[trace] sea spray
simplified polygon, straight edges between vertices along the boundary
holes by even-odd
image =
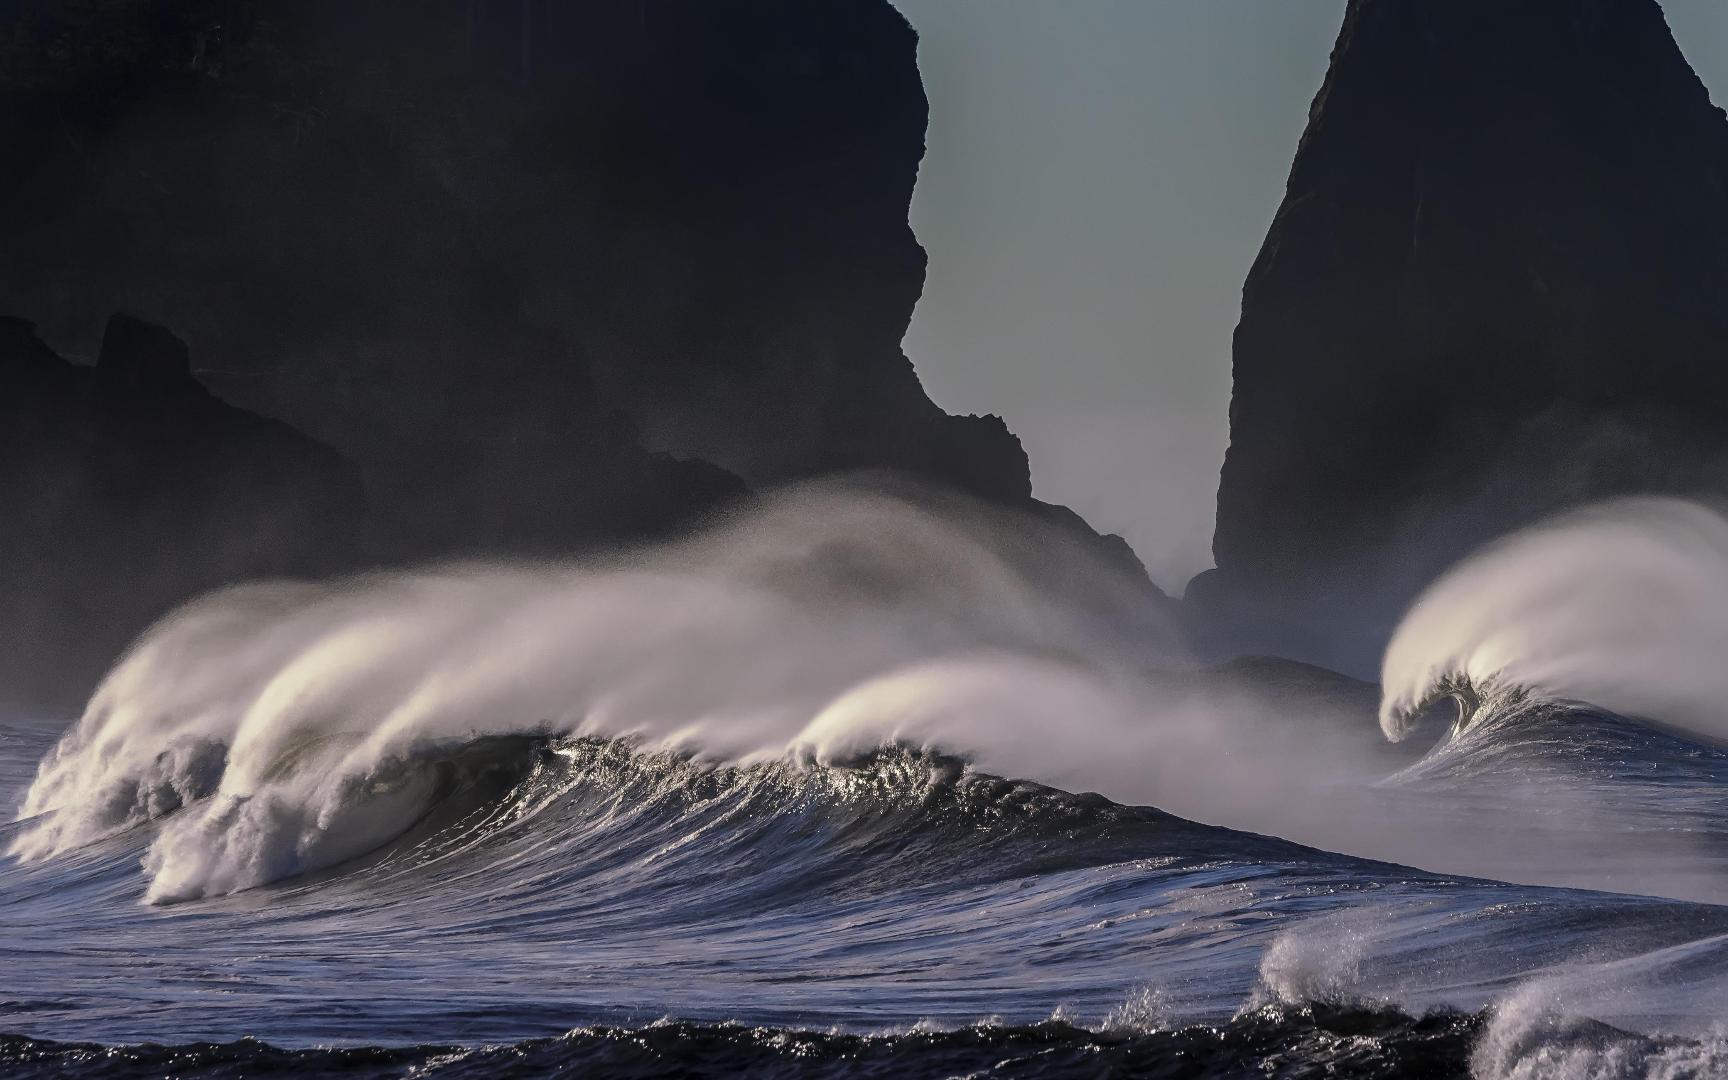
[[[1581,700],[1619,714],[1647,719],[1713,737],[1728,737],[1728,575],[1728,519],[1712,507],[1668,497],[1620,500],[1562,517],[1504,539],[1461,563],[1426,590],[1400,624],[1384,657],[1380,722],[1388,738],[1404,738],[1425,708],[1443,696],[1459,696],[1470,713],[1479,705],[1501,706],[1522,695]]]
[[[1728,981],[1722,974],[1728,939],[1713,937],[1611,960],[1569,963],[1520,983],[1491,1006],[1488,1022],[1472,1052],[1472,1073],[1479,1080],[1674,1080],[1728,1074],[1728,1036],[1719,1019],[1728,1000]],[[1685,1022],[1652,1023],[1652,1017],[1688,1017]]]
[[[708,765],[776,762],[839,767],[890,744],[935,752],[982,773],[1026,779],[1359,855],[1454,872],[1537,882],[1618,887],[1633,873],[1641,891],[1712,899],[1720,894],[1712,835],[1679,828],[1631,840],[1610,826],[1624,811],[1615,784],[1598,783],[1600,751],[1622,757],[1623,724],[1604,716],[1596,741],[1558,747],[1547,734],[1561,719],[1498,727],[1436,768],[1393,774],[1369,704],[1338,706],[1243,688],[1232,672],[1192,672],[1142,586],[1069,536],[976,504],[840,486],[799,489],[688,541],[597,562],[459,565],[318,584],[261,583],[201,599],[163,620],[115,667],[79,721],[43,763],[7,845],[16,856],[37,861],[149,822],[148,899],[165,902],[229,893],[342,863],[403,835],[451,799],[466,799],[527,759],[496,763],[496,745],[553,747],[588,736]],[[1692,746],[1636,749],[1684,769],[1712,766]],[[1545,772],[1527,763],[1535,751],[1554,761]],[[1525,829],[1492,827],[1515,816]]]
[[[110,834],[162,818],[145,863],[156,902],[228,893],[336,864],[405,832],[465,781],[469,748],[488,739],[618,738],[643,753],[670,751],[710,764],[790,761],[837,766],[894,743],[948,754],[981,771],[1162,807],[1203,820],[1383,855],[1410,849],[1359,803],[1387,767],[1370,715],[1241,688],[1230,673],[1192,673],[1155,599],[1118,565],[1043,523],[963,501],[839,485],[803,488],[685,542],[597,562],[459,565],[320,584],[259,584],[204,598],[165,618],[118,664],[32,784],[10,850],[27,859],[43,859]]]
[[[322,584],[261,584],[210,596],[167,617],[120,662],[41,770],[20,815],[33,820],[11,849],[36,859],[176,810],[147,856],[154,900],[180,899],[247,887],[349,858],[417,821],[440,788],[423,766],[478,738],[529,734],[622,737],[723,762],[802,753],[827,759],[904,738],[965,751],[991,745],[990,730],[1013,733],[1002,744],[1029,746],[1036,727],[1084,729],[1077,754],[1131,728],[1128,698],[1112,686],[1146,665],[1173,659],[1173,639],[1141,587],[1062,532],[969,503],[845,487],[813,487],[773,500],[757,512],[692,541],[604,562],[531,565],[471,564]],[[1030,749],[1014,756],[1033,766],[1050,762]]]

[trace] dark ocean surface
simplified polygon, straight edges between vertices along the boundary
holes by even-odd
[[[1728,981],[1728,908],[1656,897],[1511,884],[1431,873],[1182,820],[1161,811],[989,776],[933,753],[886,749],[844,767],[811,763],[710,764],[614,739],[484,738],[415,765],[437,775],[429,811],[378,850],[328,868],[220,896],[147,904],[143,859],[160,826],[150,822],[45,858],[0,861],[0,1068],[6,1075],[227,1076],[312,1072],[359,1076],[538,1074],[567,1070],[625,1075],[1380,1076],[1704,1076],[1728,1067],[1716,1026]],[[1522,702],[1386,779],[1387,799],[1466,795],[1518,779],[1611,791],[1627,828],[1700,838],[1689,872],[1714,872],[1727,757],[1719,749],[1576,706]],[[62,725],[13,720],[0,733],[0,797],[14,806]]]
[[[1596,516],[1468,565],[1416,606],[1387,652],[1385,688],[1270,659],[1206,668],[1159,650],[1169,637],[1120,603],[1120,581],[1036,535],[870,497],[819,495],[792,500],[688,544],[600,564],[453,567],[328,583],[252,585],[190,604],[140,638],[76,718],[0,713],[0,1070],[3,1076],[603,1075],[1674,1078],[1728,1076],[1728,755],[1720,739],[1728,521],[1687,506]]]

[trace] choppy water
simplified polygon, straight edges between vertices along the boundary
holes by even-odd
[[[357,1076],[616,1075],[1707,1076],[1728,1074],[1727,753],[1706,738],[1653,727],[1528,686],[1487,693],[1459,732],[1420,731],[1432,746],[1387,747],[1361,686],[1276,664],[1157,676],[1035,605],[969,584],[990,603],[932,620],[927,602],[870,567],[863,598],[771,574],[756,588],[730,564],[726,603],[664,566],[651,576],[657,615],[634,624],[603,604],[617,578],[505,575],[239,595],[164,625],[121,667],[81,721],[0,718],[0,805],[23,813],[0,836],[0,1072],[10,1075],[215,1076],[326,1072]],[[677,650],[742,642],[723,665],[631,667],[629,657]],[[422,615],[448,610],[447,586],[509,601],[430,627]],[[561,635],[538,652],[511,644],[529,605],[531,636]],[[773,645],[787,669],[728,671]],[[1094,795],[1002,776],[1010,773],[1098,788]],[[490,649],[532,660],[487,666]],[[679,694],[639,693],[667,676]],[[766,720],[763,700],[797,703]],[[603,643],[606,671],[583,667]],[[547,703],[584,703],[563,720]]]
[[[368,1075],[582,1067],[636,1071],[931,1074],[1092,1075],[1106,1066],[1149,1075],[1238,1075],[1250,1065],[1299,1076],[1324,1064],[1343,1075],[1381,1075],[1394,1064],[1434,1075],[1499,1075],[1583,1060],[1611,1075],[1644,1075],[1653,1061],[1698,1061],[1703,1076],[1728,1063],[1713,1034],[1728,982],[1728,908],[1441,876],[1187,822],[1161,812],[975,774],[952,760],[894,750],[848,767],[713,767],[587,738],[474,747],[493,767],[450,782],[427,818],[377,853],[310,876],[189,904],[147,905],[140,861],[156,830],[148,825],[50,859],[0,868],[0,945],[7,959],[0,1061],[23,1075],[100,1064],[114,1074],[242,1075],[270,1062]],[[1577,752],[1574,781],[1628,786],[1629,814],[1667,813],[1662,829],[1708,831],[1716,817],[1721,753],[1595,714],[1587,722],[1649,749],[1635,780],[1602,781],[1592,754]],[[1515,746],[1562,770],[1574,715],[1531,721],[1511,737],[1426,765],[1412,798],[1492,780]],[[16,800],[16,759],[43,751],[45,732],[12,728],[2,743]]]

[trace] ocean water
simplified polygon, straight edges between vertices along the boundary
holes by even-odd
[[[0,716],[0,875],[0,1073],[21,1076],[222,1076],[327,1072],[355,1076],[625,1075],[1682,1077],[1728,1075],[1727,756],[1705,724],[1631,719],[1506,664],[1484,669],[1467,619],[1415,620],[1446,662],[1388,668],[1384,737],[1374,688],[1284,664],[1192,665],[1158,623],[1112,607],[1122,585],[1055,536],[902,496],[807,491],[680,546],[602,565],[457,567],[325,585],[260,585],[196,603],[146,634],[78,717]],[[1447,694],[1463,701],[1456,723],[1427,706]]]

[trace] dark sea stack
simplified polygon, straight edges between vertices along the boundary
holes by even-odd
[[[998,417],[950,417],[929,400],[900,344],[923,286],[925,259],[907,221],[927,120],[913,30],[886,0],[500,0],[430,4],[417,0],[98,0],[80,5],[0,0],[0,306],[37,322],[13,325],[11,354],[33,391],[6,406],[20,418],[0,467],[33,493],[31,530],[13,533],[6,571],[32,614],[16,623],[93,636],[92,657],[197,587],[313,566],[335,524],[354,530],[351,565],[402,565],[452,557],[567,555],[674,534],[758,488],[836,472],[891,470],[1036,513],[1137,571],[1134,555],[1063,510],[1032,501],[1026,454]],[[338,513],[307,508],[354,479],[335,452],[358,467],[367,505]],[[62,551],[69,573],[31,585],[28,564]],[[92,332],[111,310],[133,311],[175,333],[117,319],[103,341]],[[73,646],[47,640],[10,656],[52,655]],[[135,570],[161,586],[122,589]],[[41,477],[71,476],[65,496]]]
[[[116,308],[147,312],[223,363],[204,377],[228,399],[286,421],[358,458],[384,487],[414,486],[421,474],[474,470],[477,448],[621,429],[650,450],[711,462],[754,486],[856,468],[895,468],[1003,502],[1029,498],[1029,471],[1019,442],[996,417],[951,417],[930,402],[899,345],[923,285],[925,257],[907,222],[927,121],[913,30],[886,0],[525,0],[429,4],[416,0],[228,0],[167,5],[113,0],[87,5],[0,4],[0,153],[24,166],[0,170],[0,308],[32,313],[50,341],[87,354],[91,321]]]
[[[1030,476],[1018,441],[996,417],[948,417],[928,399],[900,345],[923,287],[926,258],[907,221],[922,153],[928,108],[916,62],[916,34],[887,0],[759,0],[749,3],[671,0],[589,5],[569,28],[566,67],[543,72],[550,96],[586,110],[597,86],[606,95],[607,159],[599,164],[610,222],[582,272],[599,274],[590,308],[610,315],[583,339],[603,395],[638,418],[651,445],[716,461],[756,484],[862,467],[896,467],[993,499],[1026,499]]]
[[[82,693],[132,637],[172,605],[207,590],[251,578],[318,574],[352,564],[358,553],[364,511],[358,473],[342,456],[280,423],[232,407],[215,398],[192,377],[186,346],[165,330],[126,316],[109,320],[96,366],[75,365],[53,353],[24,319],[0,318],[0,503],[7,519],[0,533],[0,683],[9,699],[70,698]]]
[[[1360,669],[1370,663],[1403,604],[1444,566],[1481,542],[1550,512],[1615,493],[1722,490],[1728,422],[1728,123],[1682,55],[1653,0],[1353,0],[1277,217],[1248,281],[1235,346],[1231,439],[1220,490],[1213,571],[1190,587],[1190,606],[1225,648],[1269,649]]]

